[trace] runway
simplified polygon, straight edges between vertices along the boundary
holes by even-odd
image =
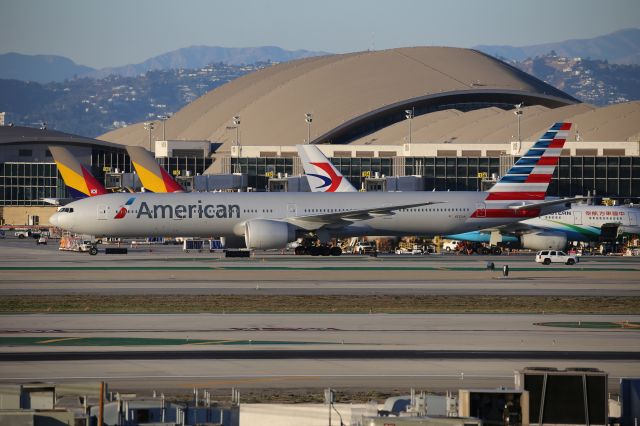
[[[376,314],[235,313],[65,314],[53,312],[0,315],[0,382],[104,380],[120,390],[189,389],[193,387],[290,388],[336,386],[355,389],[383,389],[406,387],[441,390],[469,387],[513,386],[513,371],[531,366],[599,368],[609,373],[609,387],[615,391],[619,378],[640,375],[640,316],[620,311],[618,315],[506,314]],[[117,256],[61,253],[53,246],[36,247],[34,241],[0,241],[0,296],[101,295],[126,298],[131,295],[165,296],[170,302],[172,295],[299,295],[319,297],[340,295],[428,296],[543,296],[640,297],[640,258],[585,257],[579,265],[546,267],[533,262],[532,255],[466,257],[450,255],[313,258],[262,252],[252,259],[225,259],[210,253],[182,253],[178,247],[152,247]],[[486,262],[510,266],[508,278],[500,270],[486,271]]]
[[[90,256],[84,253],[59,252],[55,246],[37,247],[30,240],[5,240],[0,245],[0,295],[49,295],[72,294],[115,295],[198,295],[202,294],[241,295],[366,295],[386,294],[407,295],[595,296],[640,296],[640,286],[637,278],[640,273],[640,258],[624,257],[587,257],[575,266],[559,265],[545,266],[534,263],[532,255],[496,256],[467,256],[445,255],[413,256],[382,255],[376,258],[367,256],[318,257],[314,258],[263,252],[250,259],[224,259],[220,254],[200,253],[185,253],[177,246],[153,246],[136,249],[128,255],[106,255]],[[509,266],[509,275],[504,277],[501,270],[504,265]],[[493,262],[496,270],[486,270],[487,262]]]

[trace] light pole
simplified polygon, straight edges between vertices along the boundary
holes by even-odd
[[[514,112],[517,118],[517,126],[518,138],[518,142],[521,143],[521,129],[520,122],[523,112],[521,109],[524,103],[520,103],[515,105],[516,109]]]
[[[412,142],[412,119],[414,116],[414,111],[412,110],[407,109],[406,111],[405,109],[405,116],[406,118],[409,122],[409,134],[408,143],[411,144]]]
[[[237,157],[236,165],[235,169],[235,173],[237,173],[239,169],[240,149],[239,133],[240,121],[240,116],[237,115],[233,117],[233,125],[235,126],[236,134],[235,142]]]
[[[170,115],[164,115],[157,117],[161,120],[162,124],[162,134],[163,138],[162,140],[166,141],[165,125],[166,119],[167,121],[170,117]]]
[[[312,113],[306,113],[305,116],[305,121],[307,124],[308,129],[308,133],[307,144],[311,143],[310,142],[310,132],[312,120]]]
[[[155,126],[154,122],[145,122],[144,125],[145,130],[148,130],[149,134],[149,151],[153,152],[152,145],[152,132],[155,127]]]

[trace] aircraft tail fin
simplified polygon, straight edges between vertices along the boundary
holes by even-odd
[[[66,185],[69,189],[72,198],[82,198],[109,193],[100,182],[83,166],[76,159],[66,148],[57,146],[50,146],[49,149],[52,155],[60,173]]]
[[[144,188],[149,191],[158,193],[177,192],[183,192],[184,188],[178,183],[161,167],[147,150],[141,147],[133,146],[126,147],[132,163],[137,173]]]
[[[358,192],[356,188],[343,176],[319,149],[316,145],[297,145],[297,149],[310,185],[312,192]]]
[[[508,201],[544,201],[547,191],[569,131],[572,125],[571,123],[560,122],[553,125],[538,140],[508,171],[488,192],[487,201],[503,202]]]

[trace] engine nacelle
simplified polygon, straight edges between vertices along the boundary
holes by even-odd
[[[285,248],[287,244],[296,240],[295,229],[292,225],[285,222],[265,219],[253,219],[245,223],[245,239],[246,247],[250,249],[278,249]]]
[[[535,233],[523,234],[520,238],[522,247],[527,249],[540,250],[564,250],[567,245],[567,236],[563,233],[543,231]]]

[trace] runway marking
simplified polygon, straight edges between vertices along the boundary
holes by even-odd
[[[617,330],[623,330],[640,331],[640,322],[619,321],[613,322],[579,321],[581,322],[552,322],[534,323],[534,325],[550,327],[578,328],[593,329],[605,329],[614,331]]]
[[[164,338],[122,337],[64,337],[56,338],[44,336],[39,337],[25,336],[9,336],[11,337],[0,336],[0,347],[5,346],[26,346],[38,344],[55,344],[59,346],[86,346],[95,347],[114,346],[125,347],[148,346],[171,346],[204,345],[255,346],[274,345],[278,346],[283,345],[322,345],[333,344],[333,342],[316,341],[318,342],[300,341],[260,340],[240,339],[220,339],[214,340],[192,339]]]
[[[237,343],[250,345],[256,343],[262,344],[265,342],[255,342],[252,340],[241,339],[239,340],[221,339],[219,340],[215,340],[192,343],[190,344],[197,345],[220,345]],[[279,344],[279,342],[267,342],[267,344],[271,343],[275,344]],[[302,343],[305,344],[305,342]]]
[[[36,343],[41,344],[55,343],[58,342],[73,340],[77,340],[84,339],[84,337],[66,337],[68,338],[63,338],[51,339],[43,341],[36,342]]]

